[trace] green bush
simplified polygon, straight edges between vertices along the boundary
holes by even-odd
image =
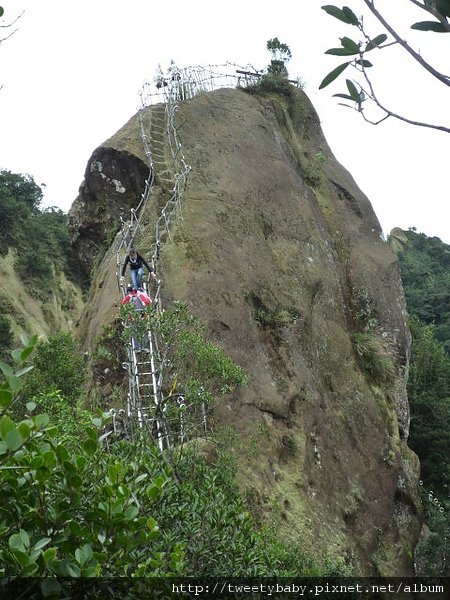
[[[180,411],[183,411],[184,428],[194,438],[202,428],[203,419],[205,414],[221,396],[231,392],[246,383],[247,377],[243,369],[237,365],[225,354],[223,350],[206,339],[204,335],[204,327],[199,319],[189,312],[186,303],[174,302],[172,308],[161,313],[156,313],[151,307],[147,307],[137,317],[133,307],[128,304],[121,308],[120,317],[124,325],[122,339],[127,344],[133,336],[142,340],[150,327],[159,350],[159,358],[155,357],[156,370],[163,369],[165,375],[160,404],[164,411],[163,419],[168,430],[173,434],[178,430],[181,416]],[[173,402],[174,398],[182,399],[184,408],[180,408],[178,402]]]
[[[258,530],[234,480],[235,466],[225,448],[219,445],[215,446],[218,453],[214,466],[208,466],[194,449],[186,452],[177,466],[178,485],[173,480],[168,483],[158,503],[156,516],[161,529],[160,543],[169,547],[177,540],[183,541],[184,546],[187,576],[209,577],[230,576],[262,577],[267,576],[322,576],[336,570],[336,564],[326,563],[323,567],[298,544],[287,544],[278,539],[278,533],[274,527],[268,526]]]
[[[18,371],[0,362],[5,379],[0,386],[0,454],[2,465],[0,472],[0,575],[81,577],[182,574],[183,570],[181,546],[175,545],[165,555],[154,550],[160,531],[151,513],[165,483],[165,477],[149,478],[154,464],[152,453],[146,445],[116,444],[114,453],[106,452],[99,442],[100,419],[94,419],[91,427],[83,427],[72,434],[69,446],[64,441],[60,425],[52,425],[47,414],[34,414],[36,403],[27,402],[25,419],[16,423],[8,413],[13,397],[20,389],[27,368],[21,368],[36,344],[36,336],[22,349],[15,351],[13,355]],[[56,421],[66,419],[64,411],[56,416]]]
[[[41,395],[36,399],[41,407],[49,406],[52,417],[44,413],[37,414],[37,402],[27,402],[25,419],[15,422],[8,413],[14,396],[19,393],[28,368],[21,368],[37,344],[34,336],[23,349],[13,351],[16,368],[0,363],[5,380],[0,385],[0,502],[3,508],[0,514],[0,576],[66,577],[193,576],[281,576],[322,575],[339,571],[336,564],[320,567],[297,546],[280,543],[273,528],[256,529],[234,482],[234,465],[219,444],[215,466],[208,466],[192,445],[180,455],[175,464],[168,454],[161,452],[144,434],[135,436],[133,441],[111,439],[107,449],[101,419],[92,418],[88,425],[86,412],[81,421],[65,400],[55,394]]]
[[[258,83],[244,88],[245,91],[251,94],[272,93],[280,94],[288,98],[292,97],[295,88],[287,79],[287,78],[277,73],[270,73],[261,77]]]
[[[38,343],[32,361],[34,369],[26,379],[22,396],[30,398],[40,394],[47,394],[58,390],[68,401],[75,402],[81,394],[85,375],[84,359],[69,332],[59,332],[49,336],[48,340]]]

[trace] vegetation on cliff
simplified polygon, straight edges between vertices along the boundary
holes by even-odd
[[[136,435],[132,441],[105,438],[105,415],[93,415],[78,406],[76,373],[81,367],[76,349],[68,335],[60,335],[38,345],[36,336],[12,353],[13,367],[0,362],[4,379],[0,387],[0,499],[6,508],[0,518],[0,575],[90,577],[94,576],[247,575],[309,575],[336,574],[342,571],[340,564],[329,562],[322,568],[297,546],[280,544],[270,526],[257,530],[234,482],[234,462],[228,454],[228,445],[219,439],[214,446],[213,459],[208,460],[192,445],[172,455],[160,452],[148,435]],[[195,366],[195,373],[185,365],[179,379],[199,381],[201,375],[211,390],[230,389],[230,382],[221,370],[236,372],[237,366],[228,363],[226,357],[196,337],[196,344],[186,364]],[[70,389],[61,389],[66,379],[73,381]],[[168,319],[167,336],[174,326]],[[176,316],[171,319],[179,326]]]

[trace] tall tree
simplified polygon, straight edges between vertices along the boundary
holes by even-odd
[[[288,72],[285,64],[291,59],[292,55],[289,46],[279,41],[280,40],[276,37],[267,41],[267,48],[270,52],[272,56],[271,62],[268,68],[268,74],[277,75],[288,78]]]

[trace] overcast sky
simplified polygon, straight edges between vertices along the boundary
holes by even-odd
[[[67,211],[76,197],[88,161],[93,150],[117,131],[138,110],[140,90],[145,80],[152,80],[159,62],[165,69],[172,59],[180,66],[222,64],[228,61],[263,68],[271,60],[265,46],[268,39],[277,37],[291,48],[293,57],[288,67],[291,78],[301,77],[306,85],[305,90],[319,113],[326,138],[338,160],[350,171],[360,187],[370,200],[386,234],[394,227],[412,227],[450,243],[448,173],[450,134],[413,127],[390,120],[376,127],[365,124],[355,112],[338,106],[334,93],[344,91],[338,81],[322,92],[317,88],[325,74],[340,63],[342,59],[323,55],[326,49],[339,45],[338,36],[356,34],[357,30],[335,20],[320,9],[325,0],[228,0],[224,4],[203,0],[152,2],[145,0],[65,0],[0,0],[5,12],[1,25],[26,10],[17,25],[19,30],[0,46],[0,168],[32,175],[38,184],[45,184],[45,206],[56,205]],[[375,74],[379,96],[387,106],[412,118],[430,121],[449,126],[449,88],[422,74],[413,60],[395,49],[378,53]],[[428,16],[405,0],[378,0],[379,9],[394,20],[422,55],[445,73],[449,72],[450,35],[414,32],[403,26]],[[363,12],[362,0],[346,0],[357,15]],[[366,19],[370,31],[374,36],[383,30]],[[11,30],[0,28],[0,38]]]

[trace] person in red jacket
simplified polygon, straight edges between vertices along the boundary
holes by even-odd
[[[127,293],[122,301],[122,305],[125,305],[129,303],[133,306],[134,310],[141,314],[143,318],[145,317],[144,308],[152,304],[151,298],[143,291],[133,289],[133,285],[127,285]],[[133,339],[134,348],[136,352],[147,351],[147,336],[135,335]],[[130,315],[129,319],[133,322],[133,316]],[[137,327],[141,329],[138,323]]]
[[[140,290],[136,290],[132,285],[127,285],[127,293],[122,301],[122,305],[124,305],[131,301],[134,305],[136,310],[141,311],[143,310],[145,306],[152,304],[152,299],[144,291]]]

